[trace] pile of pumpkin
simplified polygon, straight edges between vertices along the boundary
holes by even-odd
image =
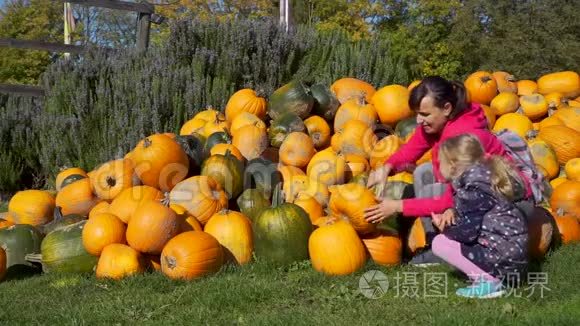
[[[377,264],[388,266],[400,264],[404,256],[411,256],[426,245],[421,221],[395,216],[377,225],[364,221],[364,209],[377,203],[376,197],[399,199],[413,197],[412,169],[390,177],[384,188],[367,189],[365,185],[370,170],[379,166],[410,139],[416,126],[416,120],[408,105],[409,92],[419,81],[407,86],[391,85],[378,89],[361,80],[344,77],[329,86],[293,81],[276,90],[267,100],[258,92],[246,88],[231,95],[223,112],[209,108],[198,113],[183,125],[178,135],[171,133],[155,134],[145,138],[126,156],[103,164],[88,173],[79,168],[63,169],[56,178],[56,191],[28,190],[17,193],[9,202],[9,211],[1,222],[0,243],[6,251],[8,268],[42,266],[44,272],[96,272],[97,277],[117,279],[149,269],[159,271],[173,279],[192,279],[216,272],[225,263],[246,264],[255,258],[279,265],[310,259],[315,270],[331,275],[350,274],[361,268],[369,257]],[[491,129],[508,128],[527,138],[537,165],[550,180],[554,189],[547,209],[539,207],[530,222],[530,253],[535,258],[542,258],[554,240],[580,241],[580,110],[580,77],[575,72],[561,72],[543,76],[537,81],[516,81],[506,72],[475,72],[464,82],[471,100],[482,103]],[[431,155],[427,152],[417,163],[429,162]]]

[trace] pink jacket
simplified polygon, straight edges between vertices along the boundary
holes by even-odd
[[[506,156],[507,154],[500,140],[488,130],[486,117],[480,105],[476,103],[471,103],[470,107],[462,114],[447,122],[441,133],[436,135],[426,134],[423,130],[422,126],[418,125],[414,134],[406,144],[402,146],[400,150],[391,156],[385,163],[389,164],[393,167],[391,174],[400,172],[410,165],[412,165],[423,155],[430,149],[432,149],[432,159],[434,175],[437,182],[446,183],[440,172],[439,167],[438,151],[440,143],[449,138],[465,133],[469,133],[478,137],[483,146],[486,153],[492,155]],[[443,196],[431,198],[416,198],[403,200],[403,215],[411,217],[420,216],[430,216],[431,213],[441,213],[453,206],[453,195],[451,187],[448,184],[446,190]],[[528,180],[524,178],[526,184],[528,195],[532,192]]]

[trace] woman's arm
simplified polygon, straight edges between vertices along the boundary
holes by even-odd
[[[406,144],[405,144],[384,163],[392,166],[391,174],[395,174],[400,172],[410,165],[414,165],[416,161],[422,157],[431,147],[427,139],[427,136],[420,125],[418,124],[413,135]]]
[[[406,199],[402,200],[402,214],[407,217],[412,217],[431,216],[431,212],[436,214],[443,213],[447,209],[453,207],[453,194],[452,189],[449,185],[445,185],[445,191],[442,196],[437,196],[430,198],[414,198]]]

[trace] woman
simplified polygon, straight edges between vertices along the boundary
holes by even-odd
[[[442,214],[436,225],[440,230],[453,223],[454,215],[451,209],[453,205],[452,189],[444,179],[440,172],[438,155],[440,143],[451,137],[466,133],[476,136],[487,154],[500,156],[511,160],[500,141],[489,130],[485,115],[479,103],[468,103],[464,86],[460,83],[448,81],[441,77],[426,77],[411,93],[409,101],[410,108],[417,113],[417,127],[413,136],[401,149],[389,158],[383,166],[371,172],[367,183],[368,187],[385,182],[388,176],[402,171],[413,164],[428,151],[432,150],[432,164],[420,165],[414,172],[414,185],[416,198],[400,200],[383,199],[380,203],[365,210],[365,217],[369,222],[378,223],[394,213],[400,213],[408,217],[423,216],[422,220],[430,243],[436,232],[429,217],[433,214]],[[439,262],[432,252],[428,251],[413,258],[411,264],[425,264]],[[526,198],[530,198],[531,192],[529,182],[526,178]]]

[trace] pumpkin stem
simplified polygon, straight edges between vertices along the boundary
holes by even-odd
[[[481,76],[481,81],[484,83],[486,83],[492,80],[493,78],[489,76],[483,76],[482,78]]]
[[[527,139],[532,140],[530,139],[535,139],[537,136],[539,132],[538,130],[531,130],[527,132],[526,137]]]
[[[151,146],[152,144],[151,140],[149,138],[145,138],[144,141],[143,145],[145,149],[146,148],[147,148]]]
[[[56,206],[54,210],[54,219],[55,221],[59,221],[63,219],[63,217],[62,210],[60,206]]]
[[[28,254],[25,256],[25,260],[32,263],[42,263],[42,254]]]
[[[265,98],[266,96],[266,92],[264,91],[265,90],[261,88],[257,90],[256,89],[255,93],[257,97],[260,97]]]
[[[170,269],[174,269],[177,265],[176,259],[173,257],[168,256],[164,256],[165,262],[166,260],[167,265]]]
[[[163,198],[160,200],[161,204],[165,206],[165,207],[169,207],[170,203],[169,192],[165,192]]]
[[[565,212],[563,208],[561,207],[557,209],[556,212],[557,216],[564,216]]]
[[[506,75],[506,80],[509,82],[516,82],[517,80],[514,75],[508,75],[507,77]]]
[[[109,175],[106,179],[106,182],[109,187],[114,187],[116,184],[116,179],[110,176]]]
[[[281,205],[284,201],[282,187],[282,182],[278,182],[273,190],[272,203],[271,207],[274,208],[275,208]]]

